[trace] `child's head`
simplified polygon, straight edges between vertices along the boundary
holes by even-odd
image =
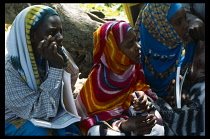
[[[95,32],[94,33],[94,52],[93,50],[94,56],[94,63],[96,63],[100,60],[109,68],[114,72],[118,74],[122,73],[126,70],[132,65],[140,62],[140,47],[137,42],[135,34],[131,26],[127,23],[123,21],[116,21],[112,22],[108,22],[104,24]]]
[[[152,41],[148,43],[154,43],[155,39],[156,40],[166,46],[170,49],[174,48],[180,44],[181,43],[187,42],[189,41],[188,24],[186,20],[186,13],[184,9],[182,4],[178,3],[146,3],[142,9],[139,15],[136,25],[135,30],[138,35],[140,32],[140,39],[143,40],[150,40]]]
[[[189,37],[188,24],[187,20],[186,19],[186,13],[183,7],[179,9],[173,16],[168,19],[170,23],[178,35],[185,41],[187,41]],[[179,7],[176,5],[172,5],[169,11],[169,14],[172,9],[173,11],[173,6],[175,7]]]
[[[121,50],[124,55],[125,55],[135,63],[140,63],[140,45],[139,47],[138,43],[136,39],[136,36],[133,29],[132,28],[128,23],[124,22],[121,22],[113,26],[111,30],[112,30],[115,40],[118,46],[119,50]]]

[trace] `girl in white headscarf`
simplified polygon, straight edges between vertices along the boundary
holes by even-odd
[[[7,39],[6,46],[8,51],[5,62],[5,135],[9,136],[12,135],[48,135],[53,133],[53,135],[80,135],[80,132],[74,124],[71,125],[64,129],[54,130],[34,126],[29,120],[33,118],[48,120],[53,117],[55,117],[60,106],[60,98],[62,83],[62,77],[64,70],[71,74],[72,89],[74,92],[74,85],[77,79],[79,71],[78,68],[69,54],[64,48],[61,43],[63,39],[61,21],[56,11],[47,6],[39,5],[35,5],[26,8],[18,14],[13,23]]]

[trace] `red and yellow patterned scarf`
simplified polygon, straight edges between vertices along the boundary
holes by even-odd
[[[118,46],[122,41],[125,37],[128,30],[131,29],[130,25],[123,21],[107,22],[99,28],[94,33],[94,52],[93,50],[94,58],[94,65],[90,74],[89,75],[87,80],[77,97],[75,102],[77,107],[78,112],[82,119],[80,127],[81,131],[85,134],[87,133],[88,129],[98,122],[101,121],[106,121],[117,117],[121,117],[128,118],[128,116],[121,113],[128,109],[131,103],[132,98],[131,94],[135,91],[147,91],[150,86],[145,84],[144,74],[142,68],[140,64],[136,64],[132,61],[119,50]]]

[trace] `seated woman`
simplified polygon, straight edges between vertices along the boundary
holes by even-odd
[[[79,70],[71,57],[67,51],[62,45],[63,38],[61,21],[56,11],[48,6],[40,5],[35,5],[26,8],[19,13],[15,19],[8,35],[6,45],[8,52],[5,58],[5,136],[26,136],[65,135],[81,135],[81,133],[75,124],[72,124],[63,129],[54,129],[56,130],[34,126],[30,121],[31,118],[38,118],[46,120],[56,116],[57,112],[60,107],[60,100],[63,74],[64,70],[71,74],[71,84],[68,85],[75,89],[74,85],[78,76]]]
[[[156,108],[160,113],[164,121],[165,129],[165,135],[177,136],[196,135],[205,135],[205,117],[205,78],[204,49],[204,45],[198,47],[197,45],[194,61],[193,60],[195,49],[195,43],[189,36],[189,27],[186,18],[186,13],[181,3],[147,3],[142,9],[139,15],[135,28],[138,34],[140,33],[140,41],[142,53],[142,63],[145,73],[146,81],[157,94],[159,97],[155,104]],[[174,85],[172,84],[177,74],[178,67],[181,67],[180,74],[182,77],[187,69],[187,73],[182,90],[182,96],[181,107],[177,109],[174,102]],[[193,74],[189,73],[193,70]],[[192,80],[194,84],[191,84]],[[194,66],[192,67],[192,62]]]
[[[181,3],[146,3],[142,9],[139,14],[135,27],[135,32],[137,33],[137,37],[140,37],[140,41],[142,56],[141,58],[146,80],[146,83],[150,85],[151,89],[160,97],[164,98],[170,94],[172,80],[176,77],[177,68],[180,67],[180,75],[184,76],[183,75],[187,69],[190,71],[189,69],[191,65],[195,49],[195,44],[193,40],[189,36],[188,22],[186,20],[186,13]]]
[[[140,47],[137,42],[134,32],[130,25],[122,21],[107,22],[94,32],[94,48],[93,52],[94,56],[94,64],[86,82],[77,97],[75,101],[78,113],[82,118],[80,124],[80,128],[84,135],[99,135],[103,136],[108,135],[138,135],[149,134],[153,128],[159,125],[155,135],[163,135],[164,130],[161,124],[161,118],[158,112],[144,116],[139,115],[135,116],[131,115],[130,110],[131,102],[134,102],[133,106],[135,110],[145,112],[150,110],[149,102],[147,98],[147,95],[156,100],[158,96],[151,92],[150,86],[145,84],[144,74],[140,62]],[[134,91],[137,91],[138,98],[132,95]]]

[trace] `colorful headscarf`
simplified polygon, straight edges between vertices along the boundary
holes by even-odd
[[[181,66],[181,75],[183,75],[186,69],[190,66],[194,52],[195,47],[195,43],[190,39],[186,42],[181,39],[178,35],[168,20],[181,8],[182,8],[182,4],[178,3],[146,3],[140,12],[135,26],[135,30],[138,37],[140,33],[140,40],[142,59],[142,64],[144,71],[147,85],[148,83],[152,90],[157,93],[158,96],[163,96],[168,95],[169,89],[170,84],[172,79],[175,79],[177,66]]]
[[[75,102],[78,112],[82,119],[80,127],[81,130],[85,135],[88,130],[91,127],[95,124],[100,121],[106,121],[117,117],[121,117],[128,118],[127,116],[122,114],[122,112],[129,108],[132,98],[131,94],[135,91],[139,91],[141,90],[147,92],[149,86],[145,84],[144,75],[142,68],[140,64],[136,64],[132,61],[119,50],[118,46],[122,41],[125,37],[127,32],[131,29],[130,25],[122,21],[115,21],[106,23],[99,28],[94,32],[94,65],[90,74],[89,75],[87,80],[77,97]]]
[[[38,91],[38,89],[41,83],[35,59],[32,48],[30,37],[30,32],[32,29],[36,29],[36,27],[42,23],[52,15],[57,15],[57,12],[51,8],[47,6],[41,5],[35,5],[28,7],[21,11],[16,17],[11,27],[7,40],[6,45],[8,52],[8,54],[11,58],[12,63],[14,67],[20,74],[22,78],[26,81],[30,88],[36,91]]]

